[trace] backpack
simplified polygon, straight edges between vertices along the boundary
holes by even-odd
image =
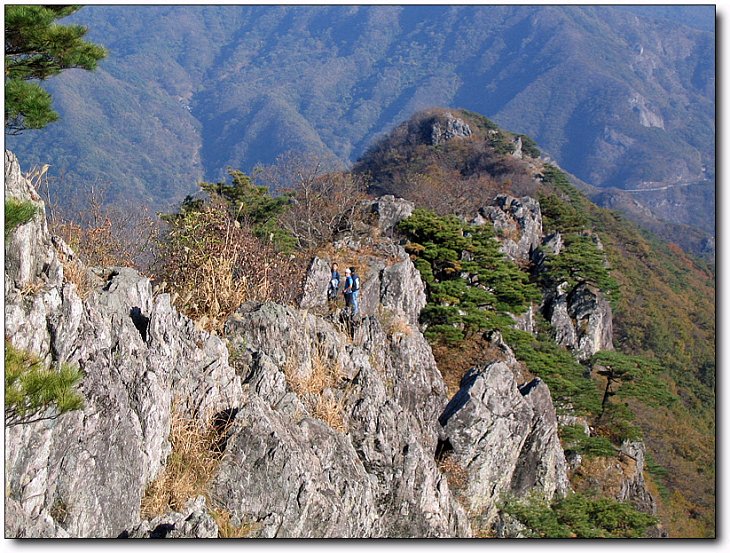
[[[354,273],[352,275],[352,288],[351,288],[353,292],[358,291],[360,288],[360,279],[358,275]]]

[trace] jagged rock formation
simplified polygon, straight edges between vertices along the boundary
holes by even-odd
[[[449,492],[448,484],[436,465],[437,418],[446,401],[445,386],[426,341],[418,330],[406,325],[385,330],[376,316],[366,316],[354,330],[354,341],[337,323],[272,303],[260,305],[246,303],[226,324],[226,334],[234,347],[246,347],[245,381],[260,400],[247,398],[236,420],[231,439],[213,492],[239,519],[254,518],[262,523],[261,536],[444,536],[469,534],[469,521]],[[257,473],[264,479],[259,482],[253,475],[256,464],[271,468]],[[266,423],[275,427],[274,435],[259,428]],[[296,507],[288,507],[292,496],[300,496]],[[255,489],[239,490],[242,479]],[[261,517],[264,512],[280,513],[272,518]],[[279,478],[274,467],[287,467]],[[317,419],[327,419],[339,432]],[[320,516],[312,517],[310,511],[320,512]]]
[[[560,283],[546,295],[542,309],[555,332],[556,342],[572,351],[579,360],[586,360],[599,351],[613,349],[612,336],[612,314],[610,304],[596,287],[584,282],[567,291],[567,283]],[[542,218],[539,203],[529,196],[518,198],[502,194],[496,197],[493,205],[481,208],[473,223],[479,225],[490,223],[494,226],[503,253],[514,261],[523,265],[534,263],[536,273],[542,271],[547,251],[558,256],[563,248],[563,241],[559,232],[543,237]],[[526,314],[516,319],[517,327],[530,332],[534,331],[534,314],[531,308]],[[600,242],[597,246],[602,249]]]
[[[493,205],[484,207],[479,210],[479,215],[475,218],[474,223],[479,224],[492,223],[498,238],[502,244],[501,250],[508,257],[516,262],[526,264],[531,260],[533,252],[542,242],[542,219],[539,204],[536,200],[528,196],[517,198],[500,193],[495,199]]]
[[[19,229],[7,243],[6,290],[6,335],[14,345],[38,354],[49,366],[61,362],[77,363],[86,374],[81,387],[86,407],[49,421],[6,428],[7,530],[11,535],[84,537],[216,535],[217,530],[203,505],[144,522],[139,513],[144,488],[161,472],[170,451],[169,436],[173,407],[204,424],[222,412],[236,415],[226,434],[226,450],[210,489],[211,497],[240,523],[252,521],[256,536],[326,536],[468,536],[472,532],[463,508],[455,501],[434,459],[438,415],[446,402],[445,386],[421,331],[410,325],[425,302],[422,282],[406,257],[380,270],[382,299],[376,307],[387,326],[367,315],[352,337],[351,330],[303,311],[274,304],[245,305],[227,325],[233,349],[243,357],[230,366],[225,341],[197,329],[192,322],[176,312],[166,294],[154,294],[149,281],[130,269],[102,271],[83,300],[73,284],[64,280],[63,256],[54,248],[41,213],[35,220]],[[20,198],[33,194],[14,157],[8,153],[6,180]],[[322,364],[330,360],[337,369],[328,387],[309,389],[308,379],[322,376]],[[416,302],[399,294],[417,289]],[[41,288],[30,293],[23,291],[31,281]]]
[[[472,131],[468,124],[461,119],[453,116],[450,112],[445,112],[441,118],[436,118],[431,122],[430,137],[430,143],[435,146],[456,138],[465,138],[472,135]]]
[[[443,429],[443,451],[451,452],[457,462],[468,470],[468,478],[464,495],[471,511],[476,513],[482,526],[489,528],[498,515],[496,502],[508,492],[521,496],[529,492],[538,493],[549,500],[556,494],[565,495],[570,488],[567,478],[565,457],[557,435],[557,419],[547,386],[538,378],[518,388],[513,372],[505,363],[497,362],[480,369],[472,369],[462,378],[461,388],[446,408],[440,419]]]
[[[371,212],[377,215],[377,225],[382,234],[387,235],[392,235],[393,231],[399,222],[405,219],[411,215],[415,207],[413,203],[407,200],[390,195],[384,195],[371,203]]]
[[[35,353],[50,366],[59,363],[76,363],[85,374],[81,389],[86,401],[85,408],[52,420],[6,428],[5,466],[8,498],[17,504],[16,514],[23,517],[17,528],[33,528],[40,519],[48,523],[43,534],[85,537],[115,536],[140,522],[140,503],[145,487],[160,471],[170,448],[168,440],[173,400],[185,415],[203,420],[219,411],[236,406],[242,384],[227,363],[228,354],[225,344],[218,338],[197,330],[192,322],[174,311],[166,294],[153,295],[150,281],[129,269],[110,270],[84,301],[80,298],[74,284],[64,281],[64,268],[51,243],[42,211],[32,222],[18,229],[6,245],[5,290],[5,336],[17,347]],[[21,177],[17,159],[6,153],[6,189],[19,192],[19,197],[32,198],[30,184]],[[27,293],[29,283],[36,292]]]
[[[360,251],[360,244],[346,239],[341,241],[338,249],[348,258],[356,257],[359,274],[361,278],[360,305],[360,312],[366,315],[375,315],[381,307],[392,311],[394,316],[402,318],[411,325],[417,325],[419,313],[426,303],[425,288],[417,270],[413,265],[404,249],[389,239],[398,223],[413,213],[414,203],[387,195],[367,204],[362,211],[376,215],[373,223],[381,235],[371,245],[380,250],[380,254],[365,254]],[[315,257],[308,270],[305,279],[304,290],[300,303],[301,308],[311,309],[320,314],[327,312],[327,286],[330,276],[330,267],[332,262],[339,262],[341,276],[344,281],[345,264],[336,257],[332,259],[322,259]]]
[[[535,491],[547,498],[568,492],[567,466],[557,435],[557,422],[548,387],[540,380],[518,381],[515,356],[497,334],[490,341],[502,354],[499,361],[468,371],[456,396],[450,401],[430,347],[416,325],[426,301],[423,282],[405,251],[386,236],[413,206],[394,198],[380,199],[372,208],[380,234],[361,251],[355,236],[342,239],[343,256],[357,257],[363,280],[362,316],[353,323],[326,304],[330,260],[313,260],[299,308],[271,303],[244,303],[227,322],[221,338],[198,329],[193,322],[177,312],[168,294],[154,292],[150,281],[129,268],[86,270],[86,280],[72,283],[65,268],[76,261],[70,248],[50,235],[42,212],[6,240],[5,296],[6,338],[17,347],[38,354],[48,367],[63,363],[77,364],[83,371],[84,408],[53,419],[5,428],[6,537],[212,537],[221,534],[212,509],[225,510],[234,526],[245,525],[251,537],[468,537],[491,526],[499,517],[497,503],[505,492],[519,495]],[[204,497],[193,498],[182,510],[145,520],[139,506],[147,488],[163,471],[171,451],[170,433],[174,417],[184,417],[206,428],[223,417],[228,423],[217,428],[222,453]],[[26,199],[35,197],[14,156],[6,151],[6,195]],[[586,290],[580,300],[567,302],[568,315],[584,320],[593,305]],[[448,455],[467,471],[466,484],[458,484],[441,464]],[[626,498],[641,499],[642,482],[634,475],[626,483]]]
[[[578,284],[567,294],[565,282],[557,287],[554,293],[546,297],[544,310],[548,319],[555,330],[556,342],[566,347],[572,351],[578,360],[584,361],[590,359],[597,351],[614,350],[612,334],[613,330],[611,306],[596,287],[586,283]]]

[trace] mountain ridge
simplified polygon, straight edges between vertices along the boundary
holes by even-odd
[[[107,183],[112,197],[135,197],[158,206],[179,201],[199,180],[221,178],[228,166],[250,170],[258,163],[270,163],[284,150],[305,148],[345,164],[355,161],[376,137],[420,109],[440,105],[468,108],[486,114],[502,126],[534,137],[542,149],[569,171],[593,185],[633,189],[645,181],[668,182],[694,177],[714,180],[714,34],[662,20],[654,21],[607,7],[350,7],[131,7],[123,9],[93,6],[81,10],[73,19],[89,26],[89,38],[109,47],[110,56],[95,75],[63,75],[49,82],[63,121],[38,134],[9,140],[8,145],[30,163],[51,162],[54,178],[72,177],[78,183]],[[162,36],[151,29],[168,29]],[[643,203],[653,210],[654,199]],[[715,206],[702,205],[705,214]],[[110,92],[122,86],[124,94]]]

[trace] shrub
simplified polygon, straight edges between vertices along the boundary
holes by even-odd
[[[311,361],[308,370],[302,370],[301,361],[297,356],[290,354],[284,367],[284,373],[288,386],[299,396],[301,401],[310,411],[312,415],[327,424],[336,431],[343,432],[347,431],[343,410],[344,394],[338,401],[335,397],[335,389],[341,380],[341,366],[339,361],[327,354],[322,343],[317,343],[311,353]]]
[[[617,282],[611,275],[606,263],[604,255],[591,235],[581,234],[568,234],[563,237],[564,247],[560,253],[556,255],[548,252],[540,277],[541,283],[547,288],[553,287],[563,282],[567,282],[570,289],[582,283],[592,284],[600,289],[614,306],[618,300],[619,290]]]
[[[245,301],[271,301],[290,302],[298,292],[301,270],[295,266],[295,261],[277,252],[269,241],[258,238],[252,228],[242,224],[232,216],[228,204],[219,197],[213,197],[210,201],[186,199],[178,213],[163,216],[168,225],[161,240],[156,266],[157,278],[177,298],[179,307],[187,316],[198,321],[201,326],[209,330],[220,329],[229,316]]]
[[[200,183],[199,187],[211,197],[223,200],[230,212],[230,216],[244,226],[250,228],[254,235],[258,238],[273,245],[276,250],[284,252],[291,252],[296,244],[294,237],[285,229],[280,226],[278,218],[289,209],[291,202],[291,194],[283,194],[276,197],[271,196],[267,187],[255,185],[251,178],[239,170],[229,169],[231,182],[222,181],[215,183]],[[191,210],[203,207],[204,200],[188,197],[185,201],[186,209]]]
[[[6,239],[17,228],[31,221],[38,211],[37,206],[29,201],[23,201],[12,198],[5,199],[4,211],[5,221],[4,235]]]
[[[602,436],[591,436],[586,434],[582,426],[575,425],[566,426],[560,427],[560,436],[563,448],[567,452],[573,452],[590,457],[613,457],[616,453],[616,449],[610,440]]]
[[[606,498],[596,498],[580,493],[575,493],[549,502],[536,496],[531,496],[521,500],[512,498],[502,503],[501,508],[504,512],[515,518],[527,527],[528,537],[551,538],[633,538],[644,537],[647,530],[659,522],[656,517],[639,511],[630,504]]]
[[[81,262],[90,267],[103,267],[126,266],[132,267],[144,273],[148,271],[155,254],[155,248],[159,239],[160,223],[157,217],[150,213],[143,207],[131,207],[106,203],[105,190],[93,189],[84,193],[78,193],[74,200],[75,206],[57,214],[55,208],[49,208],[52,214],[49,218],[51,232],[59,236],[70,246]]]
[[[530,372],[540,377],[548,386],[557,409],[575,414],[596,416],[600,413],[601,403],[599,393],[593,381],[586,376],[585,370],[568,351],[557,345],[548,334],[543,332],[536,337],[529,333],[512,328],[503,330],[504,338],[513,350],[517,359],[525,363]]]
[[[29,353],[19,350],[6,340],[5,349],[5,425],[9,426],[53,419],[67,412],[83,408],[83,396],[75,389],[83,377],[81,370],[68,364],[62,364],[57,370],[45,368],[40,359]]]
[[[667,383],[659,377],[665,371],[658,363],[645,357],[628,355],[617,351],[602,351],[595,354],[591,360],[591,364],[598,374],[606,378],[606,389],[605,396],[614,395],[623,399],[631,397],[639,399],[647,405],[657,407],[662,406],[669,407],[679,398],[670,391]],[[617,389],[613,389],[617,383]]]

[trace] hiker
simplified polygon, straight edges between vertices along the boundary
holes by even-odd
[[[346,269],[346,275],[344,292],[346,307],[351,307],[352,315],[357,315],[359,310],[358,300],[360,285],[360,277],[356,274],[354,266]]]
[[[336,299],[340,284],[340,275],[338,271],[338,263],[333,263],[331,267],[331,279],[328,288],[328,301],[335,301]]]
[[[360,278],[357,274],[354,266],[350,267],[351,271],[351,275],[353,283],[352,285],[353,299],[354,315],[357,315],[359,311],[359,298],[360,282]]]
[[[345,276],[344,287],[343,291],[345,302],[345,311],[352,311],[353,301],[353,292],[352,288],[353,284],[353,280],[351,274],[351,268],[346,268],[345,272]]]

